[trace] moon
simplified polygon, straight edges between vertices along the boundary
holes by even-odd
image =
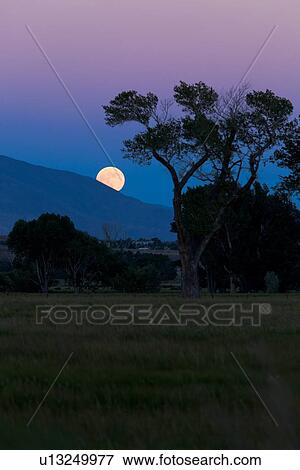
[[[115,167],[106,167],[102,169],[101,169],[97,175],[96,178],[97,181],[108,186],[117,191],[119,191],[124,187],[125,181],[125,177],[122,171],[119,169]]]

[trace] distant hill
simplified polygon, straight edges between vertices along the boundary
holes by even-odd
[[[0,156],[0,234],[8,234],[15,222],[21,218],[27,220],[35,218],[45,211],[69,216],[78,228],[98,237],[103,237],[102,224],[115,224],[127,236],[135,238],[144,237],[158,237],[164,240],[168,240],[174,238],[170,231],[170,225],[172,218],[172,209],[163,206],[148,204],[124,195],[113,190],[89,177],[82,176],[71,172],[51,169],[2,156]]]

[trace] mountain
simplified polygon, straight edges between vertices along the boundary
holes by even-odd
[[[89,177],[82,176],[71,172],[51,169],[2,156],[0,156],[0,234],[7,234],[18,219],[28,220],[38,217],[41,213],[50,212],[70,216],[77,228],[99,237],[103,237],[103,224],[111,224],[129,237],[137,238],[142,237],[158,237],[164,240],[168,240],[174,238],[170,231],[170,225],[172,218],[172,209],[163,206],[144,203],[134,198],[123,195]]]

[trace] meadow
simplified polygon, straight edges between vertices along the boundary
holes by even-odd
[[[286,449],[299,448],[300,440],[300,294],[201,298],[200,303],[243,302],[246,306],[252,302],[269,302],[272,307],[272,314],[264,316],[260,328],[247,325],[238,327],[212,326],[101,326],[85,324],[52,325],[49,321],[37,326],[35,314],[36,304],[103,304],[108,305],[129,303],[158,305],[168,303],[176,310],[184,301],[175,294],[139,295],[108,294],[90,295],[53,294],[47,297],[33,294],[0,294],[0,448],[5,449],[194,449]],[[50,391],[50,387],[71,352],[73,354]],[[39,410],[34,414],[48,390],[47,396]],[[246,377],[245,372],[256,389],[256,394]],[[244,371],[238,366],[231,353],[238,360]],[[269,414],[261,400],[269,409]]]

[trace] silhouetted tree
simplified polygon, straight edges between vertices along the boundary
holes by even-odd
[[[80,289],[84,287],[89,287],[93,283],[100,281],[101,273],[101,267],[106,263],[105,256],[101,257],[102,252],[107,250],[103,247],[102,247],[97,239],[83,232],[76,230],[73,236],[68,242],[64,256],[66,273],[67,273],[69,281],[75,292],[79,292]]]
[[[174,216],[182,269],[183,294],[188,297],[198,297],[199,292],[198,264],[213,235],[220,229],[226,208],[255,182],[261,161],[266,159],[272,150],[280,146],[293,109],[291,101],[279,97],[269,90],[248,92],[244,89],[232,90],[220,98],[214,89],[201,82],[191,85],[183,82],[174,88],[174,100],[177,107],[175,114],[171,115],[171,103],[167,101],[160,104],[157,96],[152,93],[143,96],[135,91],[122,92],[113,99],[108,106],[104,106],[107,125],[114,126],[133,121],[139,124],[142,128],[133,138],[124,142],[125,157],[145,166],[153,159],[160,163],[170,174],[173,184],[173,200]],[[183,221],[183,192],[187,183],[194,175],[203,181],[212,183],[210,199],[214,202],[216,209],[210,229],[202,239],[196,250]]]
[[[35,270],[40,288],[43,293],[48,293],[49,283],[55,271],[65,257],[66,250],[70,240],[72,239],[75,233],[75,228],[69,217],[46,213],[41,215],[38,219],[30,221],[18,220],[9,235],[7,243],[9,248],[13,251],[18,260],[24,261],[33,265]]]

